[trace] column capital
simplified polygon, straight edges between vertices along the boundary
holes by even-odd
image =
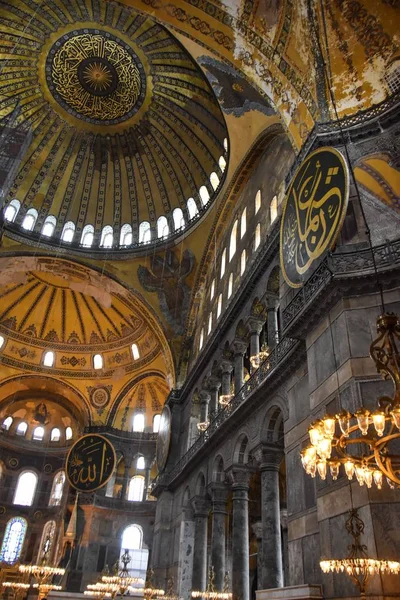
[[[209,390],[214,391],[218,391],[221,386],[221,382],[216,375],[211,375],[208,379],[208,381],[207,386]]]
[[[223,360],[222,360],[220,364],[220,368],[222,373],[232,373],[233,369],[234,368],[232,363],[229,360],[225,359]]]
[[[239,489],[243,489],[248,490],[249,486],[249,481],[252,471],[248,466],[240,465],[233,465],[229,472],[229,478],[231,482],[233,490]]]
[[[273,445],[261,444],[252,451],[252,454],[255,458],[261,471],[279,471],[280,465],[284,456],[284,452],[283,447],[275,446]]]
[[[206,517],[208,516],[209,508],[209,503],[207,498],[203,496],[195,495],[191,500],[195,517]]]
[[[199,395],[200,403],[209,403],[211,398],[210,394],[208,390],[202,389],[201,391],[200,389]]]
[[[265,320],[263,320],[257,317],[251,316],[247,318],[247,320],[246,324],[248,328],[249,332],[250,335],[255,334],[259,335],[261,333]]]
[[[256,537],[257,540],[262,540],[263,536],[263,526],[262,521],[257,521],[259,522],[256,522],[251,525],[253,532]]]
[[[211,495],[212,506],[213,512],[226,513],[226,505],[228,497],[230,492],[229,487],[225,484],[221,482],[214,482],[209,485],[209,488]]]
[[[247,341],[240,339],[236,338],[233,342],[232,345],[232,349],[234,353],[235,356],[241,355],[243,356],[246,352],[248,345]]]

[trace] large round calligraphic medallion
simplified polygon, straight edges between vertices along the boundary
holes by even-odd
[[[157,441],[156,454],[156,459],[158,471],[161,472],[165,467],[168,456],[171,434],[171,411],[167,405],[165,405],[162,411],[160,421]]]
[[[126,42],[109,32],[93,29],[80,29],[67,33],[54,43],[49,52],[46,62],[46,81],[51,94],[64,109],[75,117],[93,124],[115,124],[129,119],[138,109],[143,101],[145,93],[145,77],[143,65],[134,51]]]
[[[66,464],[66,472],[67,478],[71,486],[75,489],[82,492],[92,492],[106,485],[114,471],[116,463],[116,456],[114,448],[110,441],[103,436],[96,434],[86,434],[74,443],[68,454]]]
[[[282,273],[287,283],[294,288],[300,287],[327,251],[334,246],[346,215],[349,191],[348,170],[347,165],[341,153],[334,148],[323,147],[310,154],[303,162],[297,171],[291,183],[286,197],[282,216],[280,242],[280,257]]]

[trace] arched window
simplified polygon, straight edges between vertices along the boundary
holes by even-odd
[[[121,542],[121,551],[130,550],[140,550],[142,547],[143,533],[141,528],[137,525],[129,525],[123,532]]]
[[[218,297],[217,312],[217,317],[218,319],[221,314],[222,310],[222,295],[221,293]]]
[[[221,155],[218,162],[220,168],[222,172],[223,174],[226,168],[226,162],[225,158]]]
[[[93,357],[93,368],[97,370],[102,369],[103,367],[103,358],[101,354],[95,354]]]
[[[40,426],[39,426],[34,429],[32,439],[38,441],[42,441],[44,436],[45,431],[44,427]]]
[[[21,436],[25,436],[28,428],[28,424],[25,422],[23,421],[19,423],[16,429],[16,434]]]
[[[67,441],[71,439],[72,439],[73,434],[72,429],[70,426],[68,426],[65,431],[66,439]]]
[[[38,481],[38,477],[35,472],[29,471],[23,471],[19,476],[17,484],[14,495],[13,503],[14,505],[31,506],[33,503],[34,498]]]
[[[229,255],[229,261],[231,261],[236,252],[237,232],[238,225],[238,221],[236,220],[234,224],[232,229],[230,238]]]
[[[167,219],[165,216],[160,216],[157,221],[157,237],[160,239],[165,239],[169,234],[169,227]]]
[[[51,435],[50,440],[53,442],[59,442],[61,438],[61,432],[59,428],[53,428],[51,432]]]
[[[226,263],[226,250],[225,248],[222,254],[221,261],[220,278],[222,278],[223,277],[225,273]]]
[[[61,236],[61,240],[65,242],[71,243],[73,240],[75,232],[75,226],[74,222],[70,221],[64,224]]]
[[[136,464],[136,468],[140,470],[146,469],[145,468],[145,461],[144,456],[139,456],[137,459]]]
[[[218,188],[220,181],[218,176],[217,173],[213,172],[210,175],[210,182],[214,190],[214,191]]]
[[[208,190],[206,186],[201,186],[199,192],[201,201],[203,206],[205,206],[208,202],[210,198],[210,196]]]
[[[185,226],[185,222],[183,214],[181,208],[175,208],[173,212],[174,230],[176,231],[180,229],[184,230]]]
[[[241,262],[240,271],[241,275],[243,275],[245,271],[246,267],[246,252],[245,248],[242,252],[241,257]]]
[[[9,222],[13,222],[15,219],[20,209],[21,204],[20,203],[17,199],[13,199],[9,204],[6,209],[4,215],[5,220]]]
[[[120,238],[120,246],[128,246],[132,244],[133,240],[132,228],[130,224],[125,224],[121,227]]]
[[[89,224],[84,227],[84,228],[82,232],[81,241],[81,245],[85,247],[91,247],[93,243],[94,237],[94,227]]]
[[[140,223],[139,230],[139,243],[149,243],[151,240],[151,234],[150,223],[146,221],[142,221],[144,222]]]
[[[49,506],[56,506],[60,505],[62,498],[64,489],[65,479],[65,474],[63,471],[59,471],[55,476],[53,482],[52,488],[49,501]]]
[[[43,356],[43,365],[47,367],[53,367],[55,359],[55,355],[53,351],[46,351]]]
[[[255,213],[256,215],[261,206],[261,192],[262,191],[258,190],[255,197]]]
[[[6,526],[3,540],[0,553],[0,563],[3,562],[9,564],[14,564],[20,557],[27,529],[27,521],[21,517],[14,517],[9,520]]]
[[[137,345],[138,344],[132,344],[131,348],[132,352],[132,355],[134,360],[138,360],[140,358],[140,354],[139,349]]]
[[[229,277],[228,286],[228,290],[227,294],[228,300],[231,296],[233,291],[233,273],[231,273]]]
[[[36,222],[38,214],[37,210],[33,208],[32,208],[27,211],[22,223],[21,227],[28,231],[32,231]]]
[[[270,223],[272,224],[276,219],[278,215],[278,205],[277,196],[274,196],[271,202],[270,207]]]
[[[41,232],[43,236],[50,237],[53,235],[56,225],[57,222],[55,217],[51,215],[46,218]]]
[[[161,416],[160,414],[156,414],[153,418],[153,432],[158,434],[159,430]]]
[[[55,537],[56,529],[56,521],[48,521],[45,525],[43,529],[39,550],[37,564],[41,564],[45,557],[50,561]]]
[[[148,563],[149,550],[142,548],[143,542],[143,535],[141,527],[137,525],[129,525],[123,532],[121,539],[121,545],[120,558],[127,550],[129,553],[130,561],[127,565],[127,571],[130,576],[145,579]],[[134,589],[137,586],[133,585]]]
[[[144,476],[135,476],[130,479],[128,490],[128,501],[143,501],[144,483]]]
[[[257,224],[255,232],[254,246],[254,250],[257,250],[260,244],[261,240],[261,228],[260,224]]]
[[[5,338],[4,337],[0,335],[0,349],[2,348],[5,342]]]
[[[228,151],[228,139],[226,138],[224,138],[223,145],[226,152]]]
[[[107,225],[103,227],[103,228],[101,236],[100,246],[106,248],[112,248],[113,244],[113,230],[111,226]]]
[[[202,349],[204,341],[204,330],[202,329],[200,333],[199,344],[199,352]]]
[[[210,312],[208,320],[208,333],[209,335],[212,329],[212,312]]]
[[[246,232],[247,224],[247,212],[246,207],[245,207],[242,212],[241,218],[240,237],[242,239]]]
[[[143,413],[136,413],[133,418],[133,432],[143,432],[145,427],[145,418]]]
[[[214,297],[215,293],[215,280],[214,278],[211,284],[210,295],[210,299],[211,301]]]
[[[2,428],[7,431],[9,430],[13,422],[13,418],[10,416],[9,416],[3,421],[2,426]]]
[[[198,208],[194,199],[192,197],[187,200],[187,209],[189,214],[189,218],[192,219],[198,215]]]

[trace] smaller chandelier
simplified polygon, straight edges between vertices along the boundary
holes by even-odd
[[[228,405],[233,397],[233,394],[225,394],[219,396],[219,403],[221,406],[225,406]]]
[[[224,583],[224,587],[223,591],[219,591],[215,590],[215,573],[214,568],[212,565],[209,570],[209,573],[207,589],[204,591],[191,591],[191,598],[202,598],[206,600],[232,600],[233,593],[229,591],[229,578],[227,573],[225,574]]]
[[[209,426],[210,422],[208,420],[206,421],[197,423],[197,428],[200,432],[204,432]]]
[[[250,361],[253,368],[256,369],[267,359],[270,354],[270,352],[269,348],[265,342],[264,342],[261,347],[260,351],[256,354],[250,357]]]
[[[165,596],[165,590],[156,588],[153,584],[154,571],[151,567],[147,572],[145,585],[144,592],[144,598],[147,600],[153,600],[153,598],[157,598]]]
[[[121,557],[122,568],[121,568],[118,560],[114,567],[114,574],[106,575],[101,576],[101,581],[94,585],[102,586],[97,588],[99,591],[103,590],[111,593],[111,598],[114,598],[118,595],[123,595],[127,592],[131,593],[138,592],[143,592],[143,588],[131,587],[135,584],[144,584],[144,580],[137,577],[130,577],[128,569],[128,565],[131,560],[130,552],[126,549]]]

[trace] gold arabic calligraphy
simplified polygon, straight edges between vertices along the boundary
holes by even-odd
[[[93,490],[105,484],[112,472],[114,467],[114,458],[112,448],[107,440],[98,436],[94,437],[89,436],[85,436],[75,444],[68,459],[67,471],[70,482],[76,489],[85,490]]]

